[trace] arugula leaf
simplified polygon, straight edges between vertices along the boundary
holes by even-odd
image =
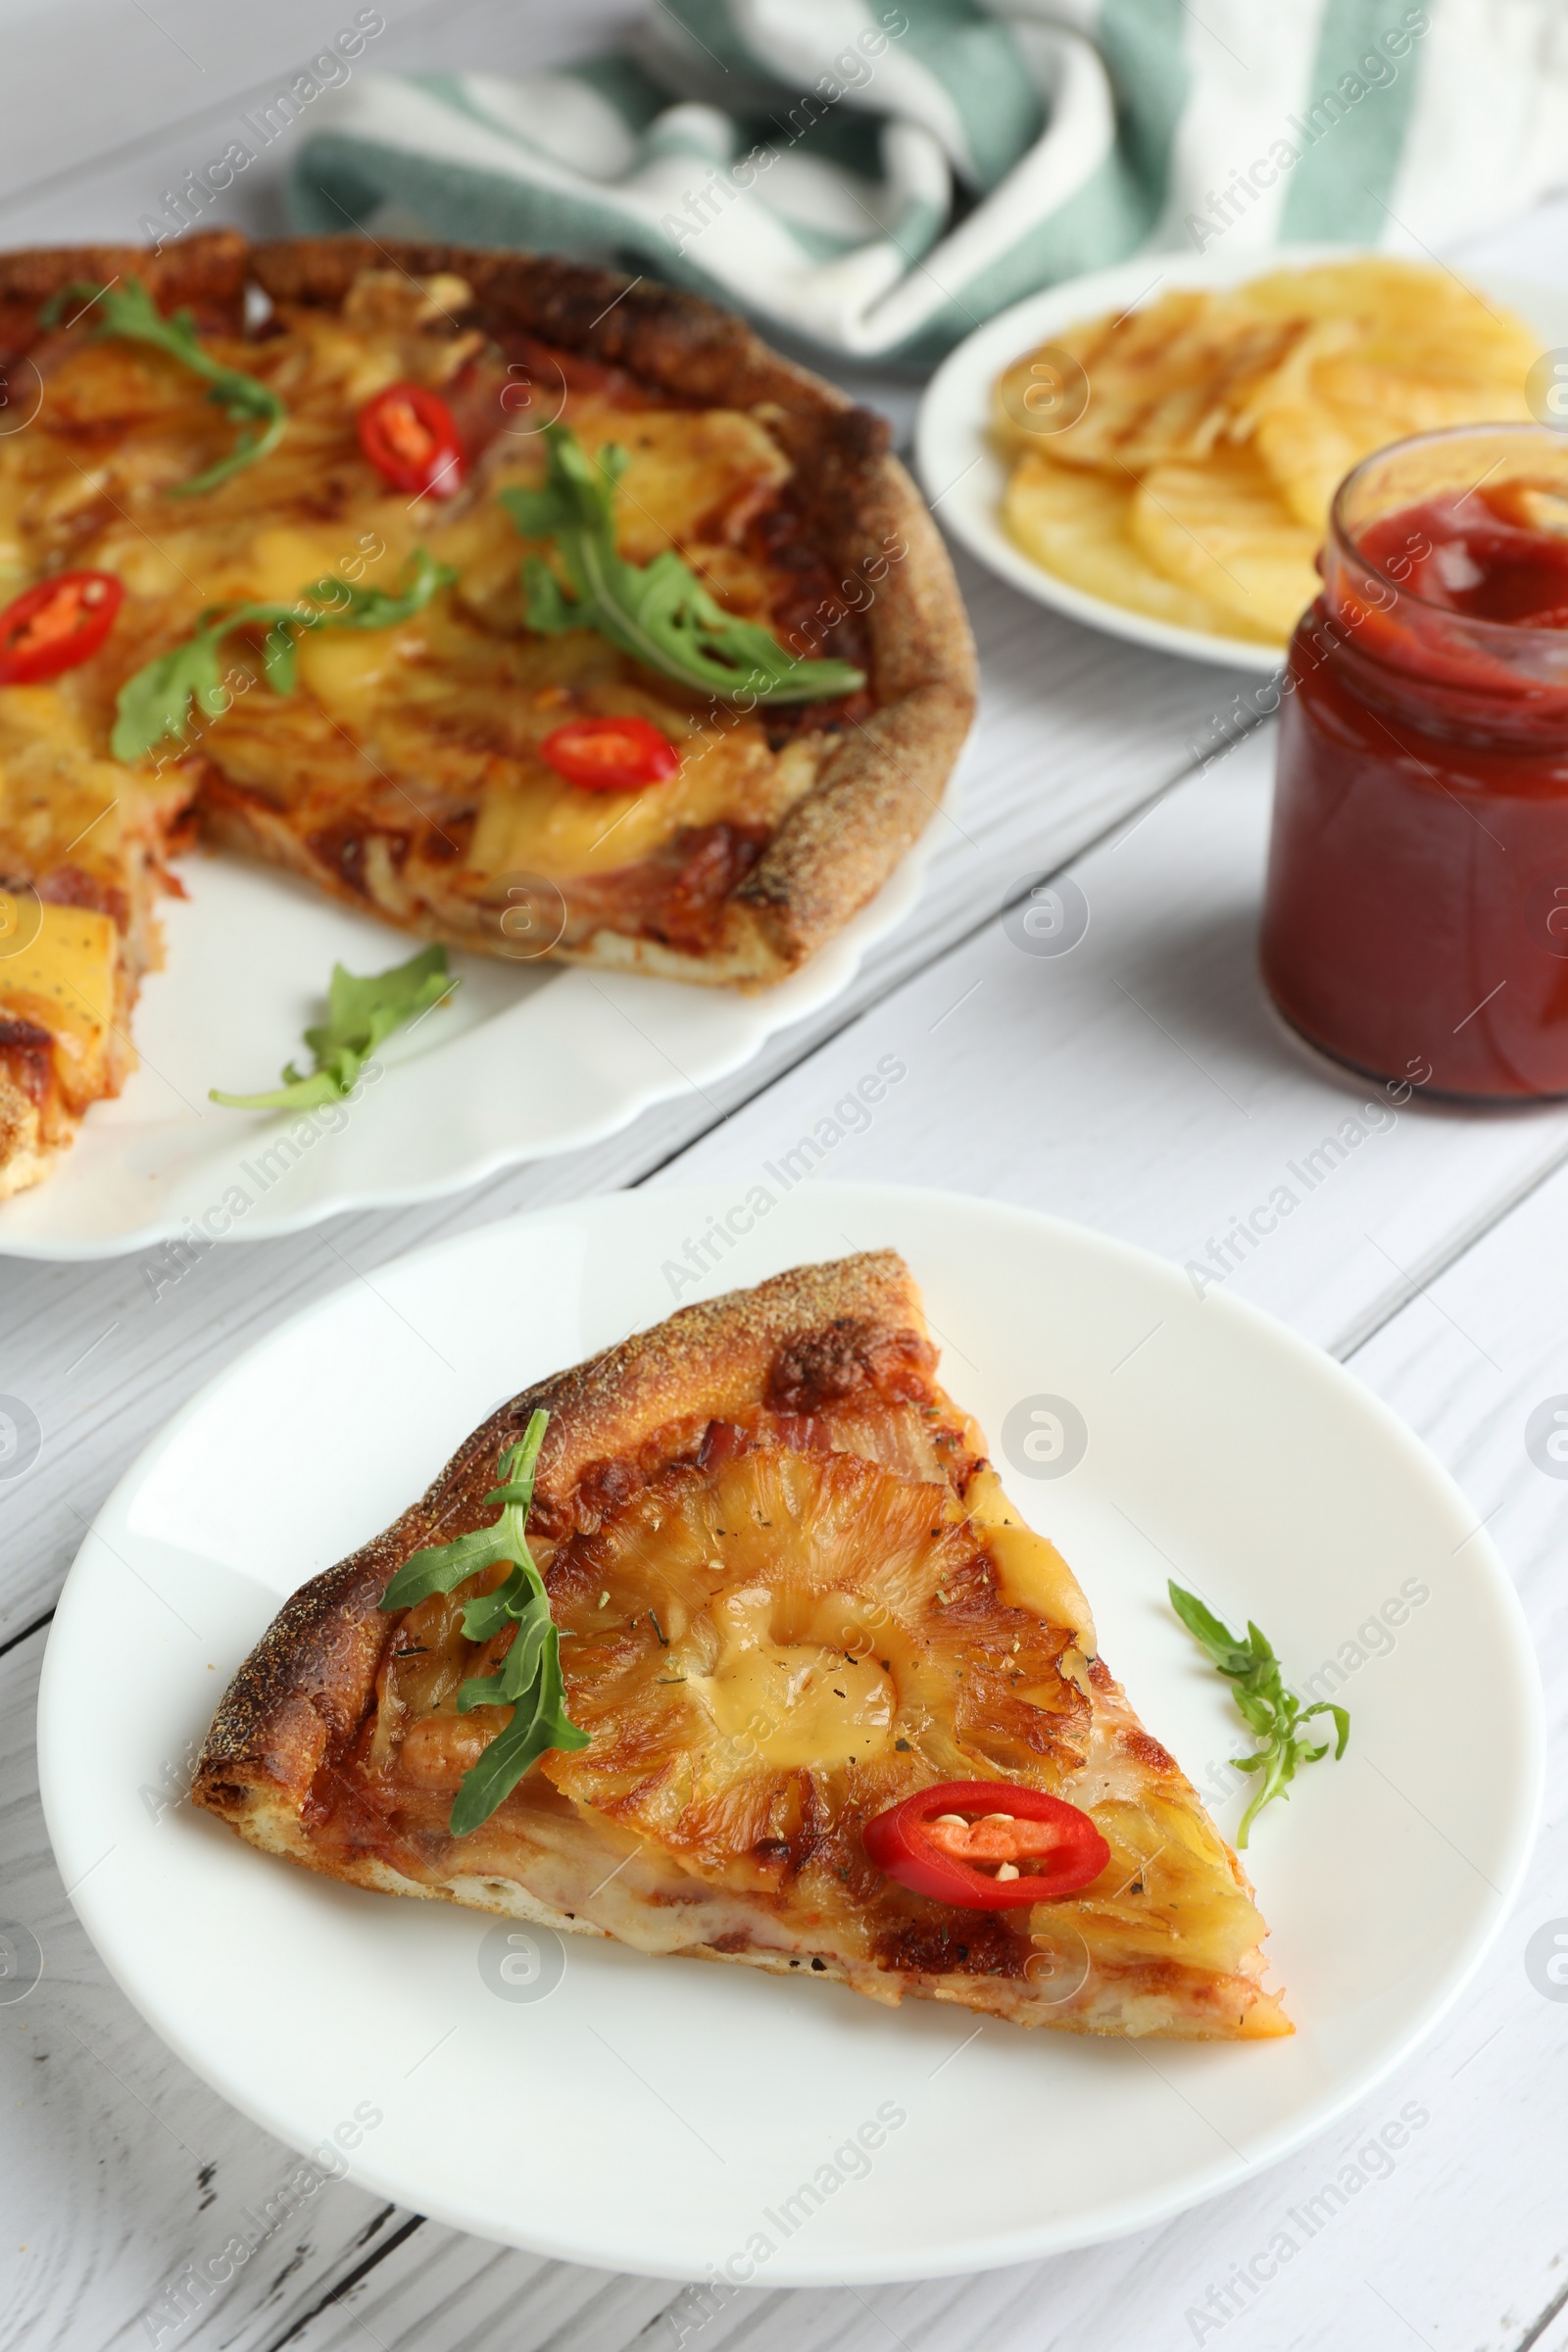
[[[343,1099],[350,1094],[366,1062],[388,1035],[446,999],[461,983],[448,972],[446,948],[432,945],[395,968],[370,976],[351,976],[340,963],[334,966],[329,986],[327,1021],[303,1032],[316,1060],[313,1071],[302,1076],[291,1062],[285,1066],[282,1086],[274,1090],[244,1096],[210,1090],[210,1099],[221,1105],[251,1109],[306,1108]]]
[[[296,689],[296,641],[302,633],[322,628],[384,629],[411,619],[458,575],[420,547],[410,557],[395,590],[357,586],[330,575],[308,586],[295,604],[234,603],[218,605],[204,614],[192,635],[131,675],[120,692],[110,745],[116,760],[128,762],[146,755],[167,738],[185,742],[193,710],[206,717],[221,716],[232,701],[220,670],[220,640],[235,630],[265,628],[264,673],[273,693],[286,697]]]
[[[1316,1715],[1332,1714],[1337,1731],[1336,1761],[1345,1753],[1349,1732],[1348,1710],[1324,1699],[1302,1709],[1298,1697],[1285,1686],[1278,1658],[1260,1629],[1250,1620],[1246,1641],[1232,1633],[1197,1596],[1169,1581],[1168,1592],[1173,1611],[1208,1655],[1217,1671],[1231,1681],[1237,1709],[1261,1743],[1250,1756],[1231,1759],[1238,1769],[1262,1776],[1240,1823],[1236,1842],[1239,1849],[1247,1848],[1251,1822],[1268,1802],[1286,1791],[1299,1764],[1317,1761],[1329,1752],[1328,1741],[1316,1746],[1298,1736],[1298,1727]]]
[[[587,1745],[589,1736],[568,1722],[557,1631],[542,1581],[527,1544],[525,1527],[532,1500],[538,1455],[550,1415],[535,1410],[523,1438],[502,1457],[502,1481],[484,1499],[502,1507],[495,1525],[415,1552],[392,1577],[378,1604],[383,1611],[405,1609],[438,1592],[448,1593],[485,1568],[511,1563],[511,1574],[497,1587],[466,1603],[463,1624],[467,1639],[484,1642],[514,1623],[515,1636],[496,1675],[466,1680],[458,1690],[457,1708],[465,1713],[479,1705],[511,1704],[513,1719],[488,1744],[478,1762],[464,1776],[448,1821],[453,1836],[465,1836],[488,1818],[538,1757],[553,1748],[571,1750]]]
[[[624,451],[608,445],[594,462],[570,428],[557,424],[544,427],[548,471],[542,489],[503,489],[499,499],[525,537],[554,537],[570,585],[571,596],[538,556],[525,557],[521,575],[529,626],[545,634],[591,627],[628,656],[682,684],[734,700],[746,696],[772,703],[816,701],[850,694],[865,684],[864,673],[846,662],[807,661],[792,656],[765,627],[725,612],[672,548],[642,567],[616,554],[612,495],[627,462]]]
[[[206,491],[275,449],[287,421],[286,404],[272,389],[251,374],[221,365],[201,348],[192,314],[184,309],[165,318],[141,280],[130,279],[99,288],[79,279],[65,286],[40,311],[40,323],[54,326],[67,306],[77,302],[100,308],[100,336],[133,340],[158,348],[209,382],[209,398],[234,424],[259,428],[243,431],[233,451],[197,476],[172,488],[171,495],[187,496]]]
[[[185,741],[192,709],[207,718],[221,715],[232,700],[220,670],[220,641],[231,629],[264,624],[270,628],[264,656],[266,674],[275,693],[290,694],[294,684],[293,642],[277,623],[291,609],[269,604],[230,604],[218,607],[204,616],[192,637],[143,666],[121,687],[110,744],[115,759],[128,762],[145,755],[166,737]]]

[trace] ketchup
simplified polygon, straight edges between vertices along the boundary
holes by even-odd
[[[1368,461],[1342,485],[1320,564],[1325,588],[1295,632],[1285,688],[1261,950],[1264,980],[1281,1010],[1312,1043],[1363,1072],[1461,1098],[1498,1102],[1568,1094],[1568,446],[1543,427],[1464,427],[1402,444]]]

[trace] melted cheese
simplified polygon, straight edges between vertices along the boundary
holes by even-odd
[[[1054,1544],[1027,1526],[1007,1499],[994,1471],[987,1469],[975,1474],[964,1498],[968,1515],[987,1532],[987,1547],[997,1567],[1001,1591],[1009,1604],[1029,1609],[1049,1624],[1074,1629],[1088,1657],[1098,1654],[1094,1622],[1087,1600],[1071,1569]]]
[[[67,861],[117,880],[119,848],[131,826],[137,797],[123,769],[94,755],[92,718],[75,701],[76,679],[67,676],[59,685],[14,686],[0,692],[0,872],[6,869],[8,850],[23,872],[42,874]]]
[[[359,739],[372,726],[376,701],[398,664],[403,652],[401,630],[357,631],[345,630],[307,637],[299,645],[299,673],[301,682],[333,717]]]
[[[773,1770],[823,1769],[875,1757],[888,1743],[896,1711],[892,1680],[873,1660],[853,1658],[813,1643],[775,1642],[772,1637],[776,1595],[767,1588],[752,1588],[724,1597],[710,1614],[720,1642],[718,1657],[710,1673],[687,1678],[720,1734],[747,1749],[758,1764]]]
[[[243,579],[243,595],[259,600],[292,605],[306,589],[327,578],[347,578],[351,572],[355,582],[390,588],[412,538],[405,520],[403,529],[368,531],[338,523],[308,526],[297,522],[265,524],[233,561],[232,575]],[[378,520],[389,521],[377,509]]]
[[[0,759],[8,761],[27,746],[41,742],[60,750],[87,750],[87,733],[79,716],[55,685],[12,685],[0,693]]]
[[[0,595],[7,601],[20,590],[28,573],[27,554],[23,531],[23,502],[20,484],[13,478],[0,474]]]
[[[760,423],[743,411],[626,410],[597,398],[579,396],[567,403],[566,416],[586,449],[596,454],[608,445],[617,446],[627,457],[616,499],[616,539],[622,555],[644,564],[670,544],[735,536],[761,501],[789,477],[789,463]],[[497,478],[522,486],[536,486],[545,474],[545,452],[536,435],[519,444],[519,454]]]
[[[756,723],[702,737],[686,746],[679,770],[669,781],[629,792],[582,791],[543,764],[518,784],[493,786],[485,795],[472,846],[471,862],[481,872],[497,874],[523,869],[558,876],[612,871],[648,856],[681,826],[700,826],[748,808],[766,821],[771,814],[771,760]]]

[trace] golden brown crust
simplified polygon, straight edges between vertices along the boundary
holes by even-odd
[[[686,980],[755,987],[773,983],[800,966],[878,891],[934,814],[973,716],[977,671],[968,622],[940,536],[905,469],[888,452],[886,424],[814,375],[772,352],[742,320],[692,294],[550,257],[403,241],[384,245],[355,238],[290,239],[251,246],[234,230],[189,236],[159,255],[121,247],[30,252],[0,257],[0,352],[24,350],[33,337],[38,304],[72,278],[144,277],[166,308],[188,302],[212,321],[237,318],[248,280],[277,301],[329,308],[341,304],[362,270],[391,266],[419,277],[454,272],[473,287],[477,315],[626,371],[640,381],[696,403],[760,411],[805,491],[811,541],[833,564],[868,633],[876,712],[827,740],[828,750],[813,787],[787,814],[759,862],[729,897],[719,937],[702,955],[608,929],[555,951],[559,958]],[[351,896],[321,855],[237,794],[224,800],[214,828],[225,842],[292,869],[338,896]],[[429,920],[410,926],[446,938],[451,928]]]
[[[780,1348],[848,1323],[873,1332],[925,1334],[913,1280],[896,1251],[880,1251],[792,1270],[759,1286],[695,1305],[511,1399],[465,1443],[419,1501],[380,1536],[296,1592],[238,1671],[218,1711],[195,1775],[193,1800],[238,1823],[264,1816],[273,1823],[272,1843],[288,1843],[287,1833],[331,1743],[347,1740],[365,1713],[391,1622],[377,1608],[381,1593],[402,1560],[437,1535],[443,1542],[494,1516],[483,1504],[504,1449],[517,1440],[538,1408],[552,1415],[538,1465],[533,1525],[563,1530],[570,1524],[579,1482],[593,1463],[634,1455],[655,1433],[674,1421],[720,1418],[758,1404]]]
[[[101,285],[130,276],[143,280],[164,309],[188,304],[209,324],[235,327],[241,319],[251,250],[248,240],[237,230],[205,231],[159,253],[143,247],[112,246],[31,249],[0,254],[0,354],[24,353],[38,335],[37,311],[59,288],[78,279]]]

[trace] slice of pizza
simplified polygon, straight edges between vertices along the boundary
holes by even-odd
[[[1263,1980],[1262,1922],[1240,1865],[1168,1752],[1143,1728],[1100,1654],[1085,1596],[1059,1552],[1008,1506],[975,1426],[942,1392],[915,1286],[901,1258],[889,1250],[801,1269],[678,1314],[504,1405],[394,1527],[292,1596],[221,1700],[196,1774],[194,1799],[263,1849],[370,1889],[450,1900],[639,1948],[828,1978],[888,2004],[914,1993],[1032,2025],[1088,2033],[1203,2038],[1275,2036],[1293,2030]]]
[[[194,780],[175,771],[166,778],[127,775],[99,756],[75,686],[64,681],[65,692],[18,685],[0,694],[0,1200],[37,1181],[74,1137],[91,1103],[118,1094],[137,1059],[129,1035],[132,1009],[142,976],[164,959],[155,904],[163,891],[179,889],[166,862],[185,842]]]

